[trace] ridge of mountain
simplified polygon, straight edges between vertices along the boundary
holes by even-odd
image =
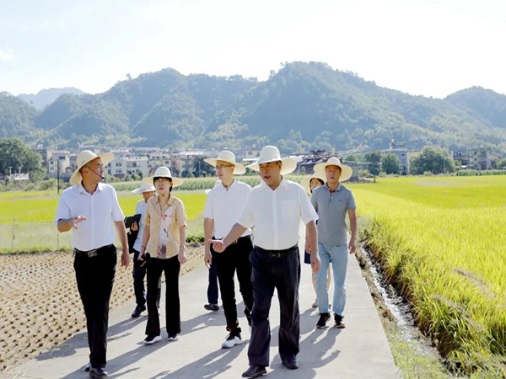
[[[418,149],[427,145],[444,146],[454,150],[486,145],[497,152],[506,152],[506,96],[478,87],[464,89],[441,99],[414,96],[391,89],[383,88],[352,73],[335,70],[326,64],[318,62],[292,62],[284,65],[264,81],[239,76],[223,77],[195,74],[186,76],[170,68],[119,82],[104,93],[94,95],[63,93],[41,111],[21,100],[6,93],[0,93],[0,137],[18,137],[27,142],[61,147],[74,148],[82,144],[98,144],[108,146],[137,146],[222,148],[259,147],[268,143],[276,144],[284,153],[322,149],[329,151],[341,151],[353,149],[384,149],[394,140],[410,149]]]

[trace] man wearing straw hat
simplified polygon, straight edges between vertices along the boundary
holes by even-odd
[[[235,155],[230,151],[224,150],[219,153],[217,158],[210,158],[203,160],[215,168],[217,176],[220,181],[208,194],[204,212],[205,254],[205,261],[207,266],[216,265],[224,312],[227,324],[226,328],[229,333],[221,348],[230,348],[242,342],[241,331],[238,320],[235,293],[234,276],[236,272],[240,290],[245,306],[244,312],[249,322],[251,310],[253,306],[253,291],[251,281],[251,264],[249,260],[249,256],[253,248],[251,237],[251,229],[247,228],[238,239],[231,244],[220,254],[214,254],[210,241],[217,238],[222,238],[227,235],[232,228],[244,206],[245,202],[251,191],[251,186],[234,179],[234,175],[242,175],[246,171],[243,165],[235,161]]]
[[[298,299],[298,291],[300,279],[300,260],[298,246],[300,224],[301,220],[306,226],[306,251],[311,252],[311,262],[314,272],[318,272],[320,262],[316,252],[318,236],[315,223],[317,215],[304,190],[299,184],[284,179],[283,175],[293,172],[296,167],[296,161],[291,158],[281,158],[279,151],[275,146],[265,146],[261,151],[258,161],[248,167],[258,172],[263,182],[252,190],[237,221],[225,238],[211,241],[216,252],[222,252],[236,240],[249,228],[254,226],[254,248],[251,254],[253,294],[254,300],[251,316],[252,332],[248,352],[250,368],[241,375],[246,378],[254,378],[266,374],[266,368],[269,364],[269,345],[271,337],[269,315],[273,292],[277,290],[280,307],[279,352],[283,366],[291,370],[298,368],[296,357],[299,351],[300,327],[300,319]]]
[[[97,378],[109,376],[105,370],[106,358],[109,306],[110,297],[115,276],[117,258],[116,253],[114,227],[120,240],[122,247],[121,264],[127,268],[129,264],[129,256],[126,232],[123,222],[124,215],[118,203],[116,192],[112,186],[102,183],[104,167],[113,160],[113,155],[109,153],[98,155],[88,149],[79,153],[77,157],[77,168],[69,179],[72,186],[64,191],[61,195],[56,213],[55,220],[59,232],[66,232],[72,229],[72,245],[74,249],[74,266],[77,284],[85,312],[90,353],[90,363],[85,367],[91,378]]]
[[[136,302],[136,307],[130,316],[133,318],[138,318],[146,309],[146,299],[145,294],[144,279],[146,275],[146,265],[139,259],[143,234],[144,234],[144,230],[145,222],[144,223],[147,201],[154,196],[156,190],[153,185],[142,182],[140,187],[132,191],[132,193],[141,194],[143,198],[136,203],[135,215],[141,214],[141,217],[138,223],[134,222],[130,228],[130,230],[137,233],[135,241],[132,248],[134,256],[133,259],[133,277],[134,291]]]
[[[328,293],[326,287],[326,272],[331,263],[334,277],[334,297],[332,303],[332,308],[334,315],[335,328],[345,328],[342,321],[346,301],[345,280],[347,268],[348,254],[353,254],[356,249],[356,240],[357,226],[355,201],[352,192],[341,184],[352,176],[352,170],[349,166],[342,164],[337,157],[330,157],[327,161],[315,165],[314,170],[316,174],[326,178],[326,184],[315,189],[311,197],[311,202],[318,214],[319,218],[317,227],[319,239],[318,244],[318,252],[321,262],[321,269],[317,276],[316,281],[318,305],[320,316],[315,328],[326,328],[326,323],[330,318]],[[348,243],[347,235],[346,214],[348,214],[350,224],[351,236]]]

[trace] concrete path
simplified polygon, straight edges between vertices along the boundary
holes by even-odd
[[[250,332],[244,315],[240,320],[245,343],[230,349],[221,349],[221,344],[227,335],[223,311],[211,312],[204,310],[203,306],[206,300],[207,272],[203,266],[181,277],[180,283],[182,314],[182,331],[177,342],[167,342],[164,327],[162,331],[163,340],[151,346],[142,346],[146,321],[145,313],[138,319],[131,319],[130,314],[134,307],[133,301],[111,313],[109,334],[107,370],[111,378],[159,379],[164,378],[239,378],[248,367],[247,350]],[[323,378],[401,378],[400,372],[394,364],[389,345],[376,310],[356,259],[349,259],[347,286],[348,299],[345,315],[346,329],[340,330],[333,327],[317,331],[314,326],[318,318],[317,311],[310,308],[315,297],[312,285],[309,265],[302,264],[302,277],[300,290],[301,336],[300,352],[298,356],[299,370],[290,371],[283,367],[278,354],[277,337],[279,327],[279,309],[276,295],[274,296],[271,317],[272,338],[271,345],[271,362],[266,378],[289,378],[294,379]],[[54,349],[0,376],[2,378],[88,378],[83,369],[88,360],[86,333],[82,331]],[[161,303],[161,321],[164,325],[164,301]],[[243,302],[238,305],[239,314],[243,313]]]

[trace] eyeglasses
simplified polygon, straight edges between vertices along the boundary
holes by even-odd
[[[220,170],[224,168],[225,167],[234,167],[234,165],[217,165],[214,167],[218,170]]]

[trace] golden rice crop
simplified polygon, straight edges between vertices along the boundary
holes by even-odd
[[[366,233],[367,242],[384,266],[387,278],[397,285],[413,305],[419,327],[433,338],[441,352],[455,368],[467,373],[485,370],[495,375],[503,375],[506,371],[506,240],[504,214],[506,203],[506,177],[492,177],[408,178],[381,178],[377,184],[351,185],[356,198],[359,216],[366,217],[372,220]]]
[[[70,233],[58,233],[53,222],[58,202],[58,196],[52,192],[9,192],[0,194],[0,236],[0,252],[29,251],[50,251],[68,249],[70,245]],[[206,196],[204,192],[175,192],[174,195],[180,198],[184,203],[189,222],[188,233],[195,233],[200,236],[203,222],[199,217],[203,212]],[[125,215],[134,214],[136,203],[143,197],[127,192],[119,192],[118,199],[121,207]]]

